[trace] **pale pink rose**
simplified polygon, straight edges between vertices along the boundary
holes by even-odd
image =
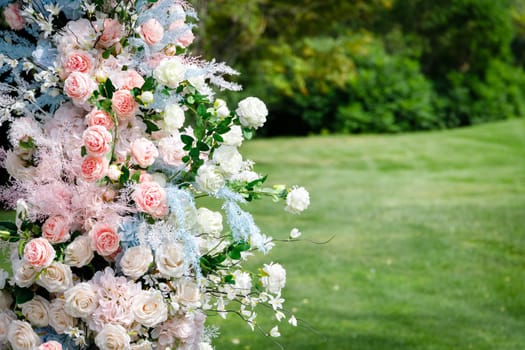
[[[139,183],[148,182],[154,181],[153,180],[153,176],[150,174],[142,170],[139,179]]]
[[[73,72],[89,73],[93,68],[93,58],[87,52],[80,50],[76,50],[69,53],[66,57],[64,63],[64,69],[66,74],[69,74]]]
[[[98,40],[98,45],[103,48],[108,48],[112,46],[117,43],[121,39],[123,32],[123,27],[118,21],[114,19],[106,18],[104,21],[104,26],[102,34]]]
[[[89,98],[96,87],[90,76],[84,73],[78,72],[72,72],[64,82],[64,92],[72,99],[75,104],[83,104]]]
[[[104,111],[94,108],[86,117],[88,125],[89,126],[93,126],[98,125],[103,126],[107,129],[110,130],[114,128],[114,123],[113,118],[111,115]]]
[[[160,63],[163,60],[167,57],[164,53],[159,52],[157,53],[152,54],[148,62],[148,66],[152,69],[155,69]]]
[[[28,242],[24,248],[24,260],[32,266],[36,268],[44,268],[50,266],[54,259],[56,255],[56,253],[54,249],[47,239],[43,238],[34,238]]]
[[[103,126],[95,125],[96,126],[91,126],[86,129],[83,134],[83,142],[85,147],[88,154],[97,157],[101,157],[108,153],[111,149],[112,136],[110,132]]]
[[[159,154],[157,149],[153,143],[149,140],[145,138],[141,138],[134,141],[131,145],[131,154],[134,161],[138,165],[143,168],[147,168],[148,166],[152,165]]]
[[[105,158],[99,157],[88,156],[84,158],[81,167],[81,174],[84,180],[91,182],[95,181],[105,176],[107,172],[108,168],[108,163]]]
[[[137,104],[134,98],[131,94],[129,90],[122,89],[124,90],[119,90],[114,93],[112,99],[112,109],[116,114],[118,118],[125,119],[130,118],[134,116],[136,112],[137,108]]]
[[[58,215],[47,218],[45,222],[42,227],[42,236],[53,244],[61,243],[67,241],[70,236],[70,223],[65,217]]]
[[[12,3],[8,5],[4,11],[4,16],[5,20],[11,29],[16,31],[24,29],[25,25],[25,19],[21,15],[21,9],[20,4],[16,3]]]
[[[184,145],[180,139],[178,132],[171,137],[166,137],[161,139],[158,144],[159,153],[165,163],[174,166],[179,166],[183,164],[182,158],[187,155],[187,151],[183,150]]]
[[[131,90],[136,87],[139,88],[143,85],[145,81],[144,79],[137,71],[133,70],[130,70],[123,72],[124,76],[123,81],[121,87],[122,89]]]
[[[133,198],[137,207],[139,210],[148,214],[155,218],[160,218],[164,217],[168,214],[167,197],[163,188],[157,182],[144,182],[137,185],[133,194]]]
[[[44,343],[39,346],[38,346],[37,350],[62,350],[62,346],[59,342],[55,341],[49,341],[45,343]]]
[[[164,30],[162,25],[156,20],[152,18],[142,24],[140,28],[140,34],[144,41],[149,45],[153,45],[161,41],[164,35]]]
[[[101,256],[108,256],[118,251],[120,247],[120,240],[118,234],[113,227],[108,224],[104,223],[98,223],[93,226],[88,234],[91,239],[92,248]]]
[[[177,38],[177,43],[176,41],[177,46],[179,46],[185,48],[189,46],[193,41],[195,37],[191,29],[187,26],[183,20],[177,20],[170,25],[169,30],[174,30],[183,31]]]

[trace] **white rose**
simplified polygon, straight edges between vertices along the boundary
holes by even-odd
[[[65,300],[61,298],[55,298],[51,303],[49,310],[49,323],[51,327],[53,327],[57,334],[63,334],[70,329],[75,326],[76,320],[71,316],[65,312]]]
[[[9,309],[13,301],[13,299],[11,295],[5,291],[1,290],[0,291],[0,310],[5,310]]]
[[[212,193],[216,192],[225,185],[225,180],[218,167],[213,165],[207,165],[205,164],[199,168],[197,173],[196,182],[200,189],[205,192]]]
[[[166,187],[167,183],[167,178],[165,174],[158,172],[156,172],[151,174],[152,178],[152,182],[153,181],[157,183],[162,187]]]
[[[130,344],[131,340],[125,328],[119,325],[105,324],[104,327],[98,334],[95,338],[95,343],[97,347],[101,350],[130,350],[131,348]]]
[[[310,203],[309,194],[307,190],[303,187],[293,188],[286,198],[286,205],[285,210],[289,212],[294,214],[298,214],[307,209]]]
[[[107,172],[107,176],[113,181],[118,181],[121,175],[122,175],[122,171],[120,169],[116,164],[111,164],[113,165],[110,165]]]
[[[91,239],[87,235],[78,236],[78,237],[66,247],[65,252],[64,263],[71,266],[78,267],[82,267],[88,264],[94,257],[94,253],[91,247]]]
[[[264,264],[263,271],[265,275],[261,279],[263,286],[269,291],[273,293],[279,293],[282,288],[284,288],[286,281],[286,272],[284,268],[280,264],[276,263],[272,263],[268,264]]]
[[[235,284],[234,287],[237,293],[238,294],[242,295],[246,295],[250,293],[252,285],[251,277],[248,273],[238,270],[233,273],[233,275],[235,280]]]
[[[247,170],[243,171],[239,173],[234,175],[230,178],[230,180],[234,180],[246,182],[248,183],[256,180],[260,178],[261,178],[261,176],[255,172]]]
[[[49,325],[49,318],[48,314],[50,305],[49,301],[38,295],[29,301],[25,303],[20,305],[22,313],[28,322],[29,321],[33,326],[40,327],[45,327]]]
[[[187,278],[183,278],[178,281],[176,289],[177,289],[177,298],[178,302],[187,306],[191,306],[198,307],[200,304],[200,291],[198,285],[192,280]]]
[[[151,251],[148,247],[144,246],[137,246],[135,247],[131,247],[126,250],[120,261],[120,265],[124,274],[129,277],[135,280],[139,278],[145,274],[148,270],[150,265],[153,261],[153,256]]]
[[[156,251],[155,260],[158,269],[160,273],[166,276],[174,277],[178,278],[183,276],[184,270],[184,247],[178,243],[168,244],[163,245]]]
[[[233,125],[228,132],[225,133],[221,135],[223,139],[223,145],[238,147],[242,145],[243,139],[243,133],[241,127],[238,125]]]
[[[226,117],[230,115],[230,111],[225,101],[217,98],[214,102],[214,106],[216,113],[218,117],[222,118]]]
[[[211,237],[207,237],[201,236],[202,237],[197,237],[197,242],[199,249],[199,253],[202,255],[206,254],[213,250],[214,251],[221,251],[227,248],[229,244],[227,241]]]
[[[148,91],[144,91],[140,96],[141,101],[146,105],[150,104],[150,103],[154,102],[154,96],[152,92]]]
[[[52,264],[41,272],[37,281],[37,284],[43,287],[47,290],[52,293],[61,293],[72,287],[73,283],[73,278],[70,266],[57,262],[53,262]]]
[[[12,321],[16,320],[17,318],[16,314],[13,311],[9,310],[5,310],[2,312],[0,312],[0,347],[7,342],[8,328]]]
[[[10,323],[8,329],[7,334],[7,338],[13,350],[32,350],[41,343],[40,339],[34,331],[29,323],[23,321],[15,320]]]
[[[132,310],[135,316],[135,320],[146,327],[153,327],[167,320],[168,314],[168,306],[164,303],[162,293],[157,290],[151,290],[149,291],[142,291],[133,297],[132,302]]]
[[[198,345],[198,350],[213,350],[213,347],[208,343],[204,342],[200,342]]]
[[[98,304],[98,300],[97,295],[93,287],[88,283],[83,282],[78,284],[64,292],[65,305],[64,306],[64,311],[73,317],[80,318],[86,318],[92,314],[96,309]]]
[[[26,180],[31,180],[36,174],[36,168],[32,167],[26,167],[25,163],[17,154],[12,151],[7,151],[6,156],[4,162],[4,167],[9,174],[16,179],[21,181]]]
[[[221,213],[219,212],[212,211],[206,208],[202,207],[197,210],[197,221],[199,233],[203,234],[205,233],[210,234],[214,236],[218,236],[222,232],[223,228],[223,219]]]
[[[179,129],[184,125],[185,117],[184,110],[177,104],[171,104],[166,106],[164,110],[164,124],[165,128],[169,133],[173,133]]]
[[[158,82],[171,88],[177,88],[180,83],[185,80],[185,76],[186,68],[178,57],[173,57],[171,58],[162,60],[158,66],[153,73],[154,77]]]
[[[15,272],[14,277],[15,283],[20,287],[25,288],[30,286],[33,284],[37,277],[39,270],[36,269],[28,263],[23,260],[21,260],[15,264],[14,269]]]
[[[19,199],[17,200],[16,209],[16,225],[19,229],[24,220],[28,220],[27,219],[29,215],[29,209],[27,204],[23,199]]]
[[[239,152],[236,147],[223,145],[216,149],[213,155],[213,160],[225,174],[230,175],[236,174],[240,171],[243,164],[242,156]]]
[[[256,97],[249,97],[239,102],[236,112],[242,125],[246,127],[251,127],[256,129],[264,125],[268,112],[267,108],[263,101]]]

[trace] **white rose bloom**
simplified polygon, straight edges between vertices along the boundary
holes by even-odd
[[[225,180],[218,167],[217,166],[205,164],[199,168],[197,174],[196,178],[196,182],[200,189],[205,192],[212,193],[216,192],[225,185]]]
[[[151,251],[152,250],[145,246],[137,246],[135,247],[131,247],[126,250],[120,261],[120,265],[124,274],[129,277],[135,280],[139,278],[145,274],[148,270],[150,265],[153,261],[153,256]]]
[[[91,239],[87,235],[78,236],[78,237],[66,247],[65,252],[64,263],[70,266],[78,267],[82,267],[88,264],[94,257],[94,253],[91,247]]]
[[[113,181],[118,181],[121,175],[122,175],[122,171],[120,169],[116,164],[111,164],[113,165],[110,165],[107,172],[107,176]]]
[[[70,266],[57,262],[53,262],[52,264],[41,272],[37,281],[35,282],[39,285],[43,287],[51,293],[61,293],[65,291],[73,286],[73,277],[72,272]]]
[[[75,326],[76,320],[71,316],[65,312],[65,305],[66,301],[61,298],[55,298],[51,303],[49,310],[49,323],[51,327],[53,327],[57,334],[63,334],[70,329]]]
[[[256,97],[249,97],[239,102],[236,112],[242,125],[246,127],[251,127],[256,129],[264,125],[268,112],[267,108],[263,101]]]
[[[242,171],[237,174],[233,175],[230,179],[230,180],[234,180],[248,182],[248,183],[256,180],[260,178],[261,178],[261,176],[255,172],[247,170],[243,171]]]
[[[153,102],[154,102],[154,96],[152,92],[148,91],[144,91],[140,96],[140,98],[145,105],[147,105]]]
[[[153,327],[167,320],[168,314],[168,306],[164,303],[162,293],[157,290],[150,290],[148,291],[142,291],[133,297],[132,302],[132,309],[136,321],[146,327]]]
[[[34,331],[29,323],[23,321],[15,320],[10,323],[7,332],[7,338],[13,350],[32,350],[42,343],[37,334]]]
[[[248,273],[238,270],[233,273],[233,275],[235,279],[235,283],[234,287],[237,294],[242,295],[246,295],[250,293],[252,285],[251,277]]]
[[[263,269],[262,269],[266,276],[261,277],[261,281],[264,287],[269,291],[273,293],[279,293],[285,285],[286,281],[286,272],[284,268],[280,264],[276,263],[272,263],[268,264],[264,264]]]
[[[243,139],[243,135],[241,127],[238,125],[233,125],[228,132],[225,133],[221,135],[223,139],[223,145],[238,147],[242,145]]]
[[[130,344],[131,340],[125,328],[119,325],[105,324],[104,327],[98,334],[95,338],[95,343],[97,347],[101,350],[130,350],[131,348]]]
[[[178,243],[172,244],[166,244],[161,246],[156,252],[155,257],[155,261],[160,273],[166,276],[179,278],[183,276],[184,270],[184,247]]]
[[[307,190],[303,187],[293,188],[286,198],[286,205],[285,210],[289,212],[294,214],[298,214],[307,209],[310,203],[309,194]]]
[[[151,174],[152,178],[152,182],[153,181],[159,184],[160,187],[166,187],[167,183],[167,178],[165,174],[158,172],[156,172]]]
[[[39,271],[23,260],[21,260],[15,264],[14,269],[15,272],[14,277],[15,282],[17,286],[24,288],[28,287],[32,285],[36,279]]]
[[[0,348],[2,348],[1,344],[2,345],[3,345],[7,343],[7,337],[9,325],[15,320],[18,319],[16,315],[13,311],[9,310],[5,310],[2,312],[0,312]]]
[[[178,57],[170,57],[172,58],[162,60],[158,66],[153,73],[155,79],[160,83],[171,88],[177,88],[180,83],[185,80],[186,67]]]
[[[213,347],[208,343],[204,342],[200,342],[198,345],[198,350],[213,350]]]
[[[214,106],[216,113],[218,117],[222,118],[226,117],[230,115],[230,111],[225,101],[222,99],[217,98],[214,102]]]
[[[28,218],[29,214],[29,209],[27,204],[23,199],[19,199],[17,200],[16,211],[16,226],[20,228],[22,221],[26,220]]]
[[[172,133],[180,129],[184,125],[185,117],[184,110],[177,104],[171,104],[166,106],[164,110],[164,126],[166,130],[170,133]]]
[[[97,308],[98,302],[97,294],[96,293],[92,286],[88,283],[83,282],[78,284],[64,292],[64,296],[65,302],[64,308],[65,312],[72,316],[78,318],[88,318],[95,310]]]
[[[28,322],[29,321],[33,326],[40,327],[45,327],[49,325],[49,318],[48,314],[50,305],[49,301],[38,295],[29,301],[25,303],[20,305],[22,313]]]
[[[219,236],[223,229],[223,219],[221,213],[219,212],[212,211],[206,208],[202,207],[197,210],[197,221],[198,225],[199,233],[203,234],[205,233],[210,234],[214,236]]]
[[[239,152],[236,147],[223,145],[217,148],[213,154],[213,160],[225,174],[230,175],[236,174],[240,171],[243,164],[242,156]]]
[[[1,290],[0,291],[0,310],[5,310],[9,309],[11,304],[13,303],[13,299],[11,295],[5,291]]]
[[[13,177],[18,180],[31,180],[36,174],[36,168],[32,167],[26,167],[24,162],[17,154],[12,151],[7,151],[6,156],[4,162],[4,167],[9,174]]]
[[[195,282],[188,278],[184,278],[179,280],[177,284],[177,300],[178,302],[187,306],[194,306],[196,307],[200,305],[200,291],[198,286]]]

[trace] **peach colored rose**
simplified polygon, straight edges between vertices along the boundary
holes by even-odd
[[[42,236],[53,244],[60,243],[64,242],[68,240],[70,236],[70,224],[68,220],[62,216],[58,215],[48,218],[45,222],[42,227]]]
[[[101,157],[108,153],[111,149],[112,136],[110,132],[103,126],[95,125],[96,126],[91,126],[84,131],[83,136],[83,142],[87,152],[90,155],[98,157]]]
[[[137,104],[134,98],[131,94],[129,90],[122,89],[117,91],[113,94],[112,101],[112,109],[116,114],[118,118],[125,119],[130,118],[134,116],[136,112],[137,108]]]
[[[137,207],[139,210],[148,214],[155,218],[160,218],[165,217],[168,213],[167,198],[164,190],[157,182],[144,182],[137,185],[133,194],[133,198]]]
[[[4,12],[4,16],[5,20],[11,29],[16,31],[24,29],[25,25],[25,19],[21,15],[21,11],[20,4],[16,3],[11,3],[5,8]]]
[[[133,70],[130,70],[123,72],[124,76],[122,85],[121,87],[122,89],[131,90],[136,87],[139,88],[143,85],[145,81],[144,79],[137,71]]]
[[[79,72],[72,72],[64,82],[64,90],[67,95],[72,98],[73,102],[76,104],[83,104],[89,98],[96,87],[95,84],[87,74]]]
[[[37,350],[62,350],[62,346],[59,342],[55,341],[48,341],[38,346]]]
[[[94,108],[86,117],[88,125],[89,126],[93,126],[98,125],[103,126],[107,129],[110,130],[114,128],[114,123],[113,118],[111,115],[104,111]]]
[[[89,73],[93,68],[93,59],[87,52],[80,50],[74,50],[66,56],[64,64],[65,73],[68,75],[73,72]]]
[[[112,46],[118,42],[122,36],[123,31],[123,27],[118,21],[113,19],[108,18],[104,20],[104,26],[102,34],[98,40],[98,45],[103,48],[108,48]]]
[[[108,163],[105,158],[90,156],[84,157],[81,167],[81,174],[84,179],[89,182],[95,181],[101,178],[106,175],[108,168]]]
[[[140,34],[144,41],[149,45],[153,45],[161,41],[164,35],[164,30],[162,25],[155,19],[152,18],[142,24],[140,28]]]
[[[114,253],[119,250],[120,244],[120,240],[118,234],[113,227],[108,224],[104,223],[96,223],[91,229],[88,235],[91,239],[91,243],[92,247],[99,255],[104,256],[108,256]]]
[[[28,242],[24,248],[24,260],[32,266],[36,268],[44,268],[50,266],[54,259],[56,255],[56,253],[54,249],[47,239],[43,238],[34,238]]]
[[[131,145],[131,154],[134,161],[138,165],[143,168],[147,168],[148,166],[152,165],[159,154],[157,149],[153,143],[149,140],[145,138],[141,138],[134,141]]]

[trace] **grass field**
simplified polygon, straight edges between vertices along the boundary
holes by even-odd
[[[269,255],[256,260],[253,266],[274,260],[281,262],[288,270],[288,284],[285,291],[286,305],[303,321],[297,329],[284,324],[280,328],[283,337],[277,339],[285,349],[357,349],[361,350],[394,349],[523,349],[525,342],[525,123],[518,120],[449,131],[385,136],[335,136],[257,140],[244,144],[242,153],[257,162],[256,171],[270,174],[268,184],[284,183],[305,185],[311,193],[311,208],[301,216],[292,216],[284,212],[281,205],[262,201],[255,204],[251,210],[262,230],[276,238],[286,238],[291,227],[299,227],[305,240],[324,241],[335,235],[329,243],[322,245],[305,242],[279,244]],[[233,315],[225,323],[214,317],[208,320],[221,326],[221,336],[215,343],[217,349],[249,350],[280,349],[270,339],[253,332]],[[264,327],[272,325],[263,314],[259,322]]]

